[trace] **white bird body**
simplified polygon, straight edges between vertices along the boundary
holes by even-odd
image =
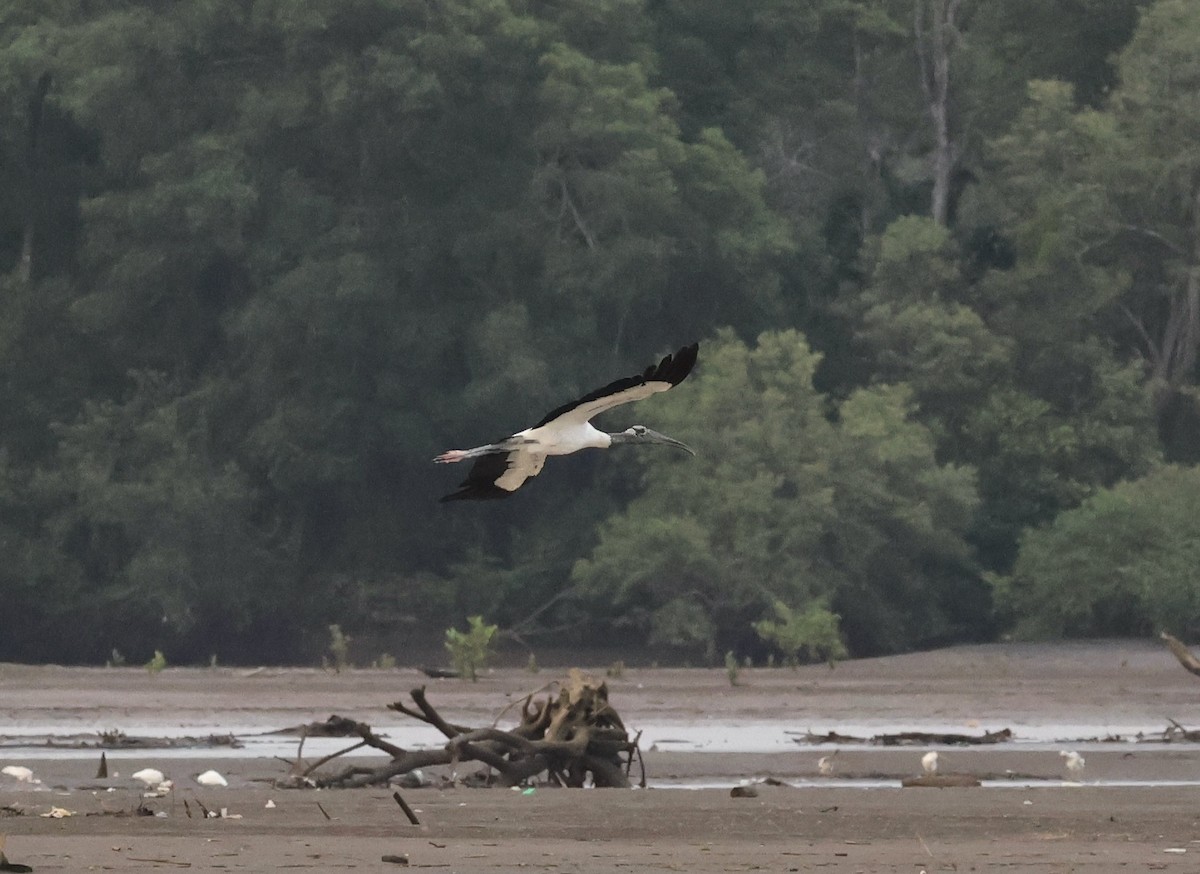
[[[221,774],[214,770],[209,770],[195,777],[197,783],[204,786],[211,787],[224,787],[228,785],[228,782]]]
[[[921,764],[923,769],[926,774],[932,774],[936,772],[938,768],[938,754],[935,750],[927,753],[921,758]]]
[[[693,452],[684,444],[639,425],[614,434],[607,433],[592,426],[590,419],[612,408],[640,400],[678,385],[690,372],[696,361],[698,343],[665,357],[659,364],[650,366],[643,373],[617,380],[551,412],[535,425],[497,442],[469,449],[448,450],[433,460],[438,463],[454,463],[475,458],[475,463],[459,491],[446,496],[442,500],[484,499],[506,497],[522,486],[527,479],[539,475],[548,456],[568,455],[586,449],[608,449],[616,443],[662,443]]]
[[[818,771],[821,776],[829,776],[833,773],[834,767],[832,760],[834,756],[823,756],[818,761]]]
[[[1077,778],[1083,773],[1085,766],[1085,759],[1078,752],[1072,751],[1061,751],[1060,755],[1065,761],[1065,765],[1071,777]]]
[[[149,786],[154,786],[156,787],[165,782],[166,778],[163,772],[157,769],[149,768],[137,771],[131,775],[133,779],[138,780]]]
[[[21,782],[34,783],[41,782],[35,779],[32,770],[23,766],[5,766],[0,772],[2,774],[12,777]]]

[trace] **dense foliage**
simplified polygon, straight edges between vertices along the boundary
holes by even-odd
[[[1193,513],[1177,493],[1200,456],[1200,59],[1200,7],[1189,0],[813,0],[733,4],[717,0],[193,0],[11,1],[0,7],[0,524],[1,659],[104,660],[116,649],[138,662],[160,648],[171,660],[316,659],[334,622],[363,640],[385,636],[401,658],[408,635],[481,616],[536,643],[539,630],[588,625],[596,636],[759,656],[753,622],[809,623],[827,639],[830,620],[855,655],[989,636],[1005,625],[1069,635],[1141,630],[1154,621],[1200,624],[1200,606],[1136,579],[1070,577],[1076,610],[1045,594],[1068,577],[1054,560],[1071,528],[1142,527],[1104,502],[1154,503],[1157,514]],[[458,475],[428,463],[440,449],[482,443],[524,426],[565,400],[695,338],[703,342],[698,370],[679,391],[610,417],[609,428],[642,420],[697,447],[697,460],[628,450],[563,459],[506,503],[438,506]],[[1127,571],[1144,575],[1190,560],[1183,527]],[[1117,627],[1115,595],[1137,589],[1146,600]]]

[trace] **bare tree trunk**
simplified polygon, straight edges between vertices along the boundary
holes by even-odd
[[[50,73],[45,73],[40,77],[29,102],[25,169],[27,177],[21,252],[17,267],[18,278],[27,284],[32,278],[35,236],[35,217],[37,213],[37,201],[41,188],[41,152],[39,140],[46,98],[52,81]]]
[[[951,56],[959,37],[955,19],[961,5],[961,0],[916,0],[914,17],[914,33],[920,72],[920,82],[934,131],[933,176],[933,190],[931,200],[931,215],[938,224],[945,225],[948,217],[951,178],[957,159],[958,147],[950,133],[950,66]]]
[[[1180,389],[1192,381],[1200,350],[1200,187],[1193,194],[1191,214],[1192,236],[1190,247],[1186,248],[1174,244],[1156,232],[1132,226],[1128,228],[1163,242],[1172,253],[1187,262],[1186,275],[1181,288],[1172,294],[1168,304],[1167,320],[1157,343],[1144,321],[1128,309],[1124,309],[1125,314],[1138,332],[1145,346],[1151,365],[1150,371],[1154,404],[1160,416]]]

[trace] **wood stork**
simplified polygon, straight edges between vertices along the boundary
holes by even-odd
[[[588,448],[606,449],[615,444],[657,443],[675,447],[694,455],[693,451],[683,443],[638,424],[615,434],[595,429],[590,419],[617,406],[640,400],[678,385],[691,371],[697,359],[698,343],[693,343],[649,366],[644,372],[612,382],[553,410],[535,425],[495,443],[465,450],[449,450],[433,459],[438,463],[454,463],[469,459],[477,459],[457,491],[443,497],[441,501],[490,499],[508,497],[528,479],[539,474],[548,456],[569,454]]]

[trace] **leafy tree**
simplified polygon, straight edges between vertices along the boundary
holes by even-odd
[[[701,372],[658,406],[658,422],[696,447],[699,457],[686,462],[664,459],[648,470],[646,492],[605,523],[592,556],[577,563],[572,577],[585,593],[608,604],[611,619],[662,641],[711,649],[736,641],[778,600],[797,610],[825,598],[842,617],[852,652],[900,650],[949,635],[965,617],[954,613],[967,601],[962,590],[980,591],[962,535],[975,501],[970,471],[936,465],[929,431],[909,420],[907,393],[898,387],[860,391],[839,406],[834,423],[827,418],[827,401],[811,387],[818,359],[796,331],[763,334],[752,349],[725,333],[707,345]]]
[[[1193,633],[1200,627],[1200,596],[1194,583],[1194,570],[1200,558],[1200,469],[1167,464],[1144,477],[1098,491],[1075,509],[1061,513],[1050,525],[1029,531],[1022,539],[1020,554],[1011,576],[999,579],[996,596],[1001,607],[1017,619],[1017,633],[1028,636],[1145,635],[1166,627]]]
[[[432,6],[384,0],[78,4],[14,0],[0,8],[0,408],[4,409],[0,528],[10,559],[0,573],[5,600],[29,620],[0,639],[4,657],[101,658],[117,644],[139,661],[162,645],[175,661],[273,651],[311,661],[333,622],[361,638],[373,615],[414,616],[437,628],[462,615],[487,615],[511,628],[578,625],[589,603],[572,592],[621,596],[600,612],[659,642],[743,650],[777,599],[799,615],[823,597],[855,652],[881,651],[987,632],[986,594],[962,541],[977,469],[980,500],[969,535],[987,569],[1011,570],[1019,532],[1156,463],[1160,431],[1169,459],[1196,456],[1195,58],[1197,13],[1182,0],[1012,0],[808,0],[731,4],[714,0],[449,0]],[[676,482],[669,459],[647,453],[622,466],[575,456],[513,501],[431,512],[446,476],[426,460],[441,446],[494,439],[568,398],[720,326],[732,327],[688,389],[711,408],[667,397],[668,421],[692,432],[722,422],[694,481]],[[47,628],[79,626],[68,653],[46,654]],[[755,350],[736,344],[771,329]]]
[[[76,627],[79,633],[65,640],[59,635],[46,635],[71,658],[97,658],[114,646],[130,653],[168,635],[186,647],[202,641],[232,652],[285,651],[297,643],[296,633],[307,619],[304,606],[288,595],[291,573],[286,542],[272,548],[255,523],[258,504],[254,491],[234,466],[212,459],[203,426],[187,403],[171,398],[171,385],[152,374],[141,374],[137,391],[125,404],[101,403],[90,406],[79,422],[63,427],[56,465],[29,484],[34,506],[40,507],[44,542],[56,551],[28,571],[45,587],[38,606],[27,605],[26,620],[34,627]]]
[[[839,617],[819,602],[811,604],[802,612],[797,612],[779,600],[772,604],[774,618],[762,620],[753,624],[754,630],[763,640],[784,653],[787,661],[794,664],[803,659],[825,659],[831,664],[837,659],[846,657],[847,652],[838,632]]]
[[[490,657],[497,626],[485,623],[481,615],[468,616],[468,629],[464,632],[451,628],[447,629],[445,635],[445,647],[450,655],[457,672],[465,679],[476,681],[478,671],[485,667]]]

